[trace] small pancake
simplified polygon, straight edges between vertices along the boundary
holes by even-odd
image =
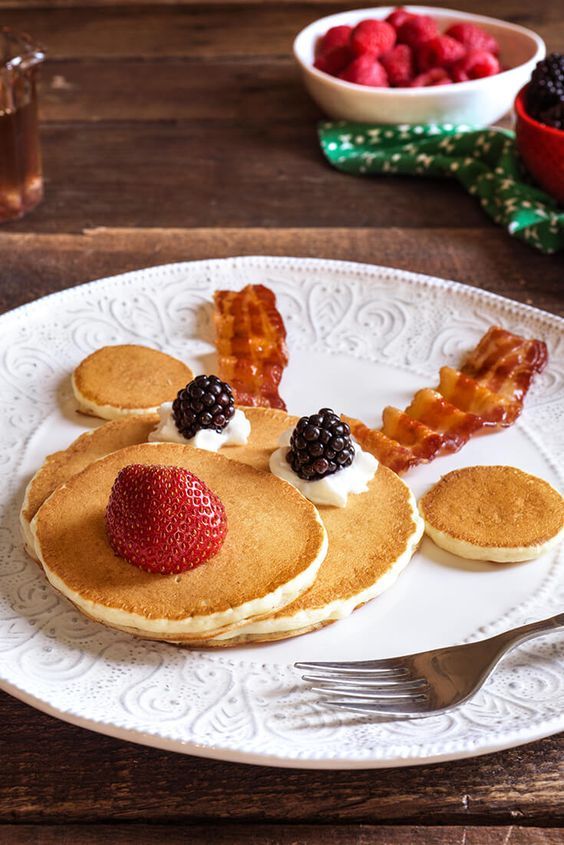
[[[30,529],[30,523],[43,503],[57,487],[101,457],[124,447],[145,442],[150,432],[158,423],[158,415],[128,416],[106,423],[95,429],[82,434],[66,449],[49,455],[28,484],[20,514],[20,519],[26,550],[30,556],[37,560],[33,544],[33,536]]]
[[[250,617],[271,612],[292,601],[311,585],[327,550],[326,532],[315,507],[281,479],[212,453],[175,444],[149,443],[124,448],[100,459],[56,489],[39,510],[31,524],[36,549],[50,583],[89,616],[112,627],[134,629],[153,639],[178,641],[208,636]],[[181,466],[193,472],[220,496],[227,512],[228,534],[221,550],[205,564],[179,575],[163,576],[145,572],[113,554],[106,537],[104,514],[113,483],[121,467],[136,463]]]
[[[118,345],[102,347],[83,360],[72,373],[72,387],[82,413],[111,420],[129,414],[155,413],[162,402],[173,401],[179,390],[194,378],[192,371],[186,364],[160,351],[139,345]]]
[[[564,499],[547,481],[510,466],[473,466],[454,471],[446,475],[424,495],[419,504],[426,532],[438,546],[464,558],[497,562],[513,562],[530,560],[554,547],[564,536]]]
[[[355,609],[391,586],[409,562],[421,539],[423,526],[414,497],[409,488],[394,472],[380,465],[365,494],[350,494],[346,507],[317,506],[328,533],[329,550],[313,585],[295,601],[265,618],[251,620],[206,640],[205,646],[227,646],[281,639],[300,635],[347,616]],[[280,435],[297,423],[298,419],[283,412],[257,408],[244,410],[253,425],[249,445],[224,449],[224,455],[268,472],[270,455],[277,446]]]

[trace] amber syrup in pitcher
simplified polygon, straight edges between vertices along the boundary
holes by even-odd
[[[36,64],[43,59],[43,54],[34,47],[26,36],[22,36],[4,27],[0,32],[0,221],[18,218],[37,205],[43,195],[43,186],[38,125],[36,83]]]

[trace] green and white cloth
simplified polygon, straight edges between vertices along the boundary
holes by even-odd
[[[369,125],[340,121],[320,123],[318,130],[322,149],[329,162],[340,171],[356,175],[395,174],[453,177],[457,179],[471,195],[476,196],[487,214],[512,235],[545,253],[554,253],[564,248],[564,212],[551,197],[528,181],[517,153],[514,132],[501,129],[475,129],[462,125]]]

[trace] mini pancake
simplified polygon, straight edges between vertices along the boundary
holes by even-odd
[[[315,507],[287,484],[272,475],[212,453],[175,444],[149,443],[124,448],[98,460],[57,488],[38,511],[31,524],[35,547],[50,583],[89,616],[111,627],[139,632],[152,639],[180,641],[217,633],[247,618],[272,612],[292,601],[312,584],[327,550],[327,535]],[[120,468],[133,463],[181,466],[197,474],[221,499],[227,512],[228,534],[221,550],[203,565],[179,575],[161,576],[140,570],[112,553],[106,536],[104,514],[112,486]]]
[[[414,497],[407,485],[392,471],[380,465],[365,494],[350,494],[346,507],[317,506],[328,533],[329,550],[315,581],[308,591],[278,612],[240,624],[199,644],[217,647],[282,639],[303,634],[350,615],[353,610],[392,586],[412,557],[423,535],[423,526]],[[248,464],[268,472],[270,454],[276,448],[280,435],[299,421],[283,412],[256,408],[244,410],[253,424],[249,445],[224,450],[225,456]]]
[[[20,514],[20,521],[26,550],[30,556],[37,560],[30,525],[31,521],[43,503],[57,487],[101,457],[124,447],[145,442],[150,432],[158,423],[158,415],[143,415],[126,417],[109,422],[81,435],[66,449],[48,456],[43,464],[28,484]]]
[[[162,402],[173,401],[179,390],[194,378],[192,371],[186,364],[160,351],[139,345],[118,345],[102,347],[83,360],[72,373],[72,387],[81,412],[89,415],[111,420],[126,415],[148,413],[155,413]]]
[[[419,504],[426,532],[437,545],[450,552],[465,558],[498,562],[513,562],[530,560],[551,549],[564,537],[564,499],[547,481],[510,466],[473,466],[454,471],[446,475],[424,495]]]

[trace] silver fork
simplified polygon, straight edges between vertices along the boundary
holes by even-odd
[[[546,619],[519,627],[484,640],[389,659],[349,662],[300,662],[295,664],[296,669],[315,673],[303,675],[303,680],[314,685],[313,690],[328,697],[325,703],[334,707],[366,713],[401,716],[414,718],[444,712],[470,698],[483,684],[507,652],[523,642],[564,628],[564,613]]]

